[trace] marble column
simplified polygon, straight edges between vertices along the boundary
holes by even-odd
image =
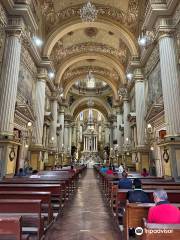
[[[45,144],[46,148],[48,148],[49,144],[49,131],[50,127],[48,126],[47,125],[46,134],[46,146]]]
[[[117,119],[114,119],[112,127],[113,129],[113,141],[117,140]]]
[[[14,123],[14,118],[16,99],[17,93],[18,79],[20,62],[21,48],[21,35],[23,28],[23,22],[21,18],[16,17],[8,19],[8,24],[6,28],[6,39],[4,51],[3,55],[1,72],[0,85],[0,133],[1,139],[6,137],[6,140],[0,143],[0,178],[4,176],[7,173],[15,174],[15,169],[17,157],[17,150],[18,146],[14,143],[9,140],[13,137]],[[11,164],[11,169],[8,169],[9,155],[12,148],[14,150],[15,156],[14,160]]]
[[[95,151],[97,151],[98,147],[97,137],[95,137]]]
[[[176,57],[175,44],[173,34],[170,32],[166,32],[162,31],[164,32],[160,32],[159,43],[160,58],[161,74],[162,87],[163,93],[164,107],[165,115],[165,119],[167,126],[167,135],[170,136],[180,136],[180,100],[179,102],[180,96],[180,86],[178,68]]]
[[[109,144],[109,126],[106,122],[104,126],[105,130],[105,144]]]
[[[79,130],[80,128],[79,135],[80,133],[79,137],[79,141],[82,142],[83,130],[82,125],[80,123]]]
[[[136,68],[134,72],[135,88],[135,93],[136,111],[136,117],[137,135],[137,141],[138,147],[144,147],[145,143],[145,91],[144,80],[142,72],[140,68]]]
[[[44,116],[45,112],[45,92],[47,75],[47,71],[44,69],[40,69],[39,71],[38,78],[36,83],[35,98],[35,110],[36,118],[34,132],[34,143],[37,147],[38,146],[42,147],[43,143],[42,141],[43,135]]]
[[[69,147],[68,145],[70,153],[71,154],[72,138],[72,128],[70,123],[69,126],[69,134],[68,141],[69,139],[68,143]]]
[[[76,147],[77,145],[76,143],[77,141],[76,133],[77,131],[75,122],[73,122],[72,127],[72,142]]]
[[[84,143],[83,152],[85,149],[85,136],[84,138],[83,141],[84,139]]]
[[[19,70],[20,63],[21,47],[21,38],[20,40],[22,29],[22,20],[18,18],[14,18],[9,20],[10,24],[6,29],[6,34],[7,34],[4,53],[3,56],[2,70],[1,74],[0,85],[0,135],[13,135],[14,121],[14,116],[16,100]]]
[[[128,115],[130,112],[130,106],[129,101],[127,96],[124,96],[123,99],[123,103],[124,115],[123,113],[124,121],[124,143],[125,145],[130,144],[130,125],[128,119]]]
[[[102,126],[100,124],[98,127],[99,140],[101,143],[102,139]]]
[[[122,147],[123,143],[122,132],[120,126],[121,126],[123,122],[122,111],[121,113],[120,108],[117,112],[117,143],[120,149]]]
[[[56,93],[53,93],[54,96],[52,96],[51,101],[51,108],[53,119],[52,123],[51,121],[50,134],[50,147],[55,150],[57,147],[57,126],[58,108],[57,96],[56,95],[55,97]]]
[[[64,131],[64,146],[66,153],[67,151],[67,150],[69,146],[68,147],[69,141],[68,139],[69,135],[69,126],[68,121],[65,120]]]
[[[112,149],[113,145],[113,124],[111,124],[110,129],[110,146]]]
[[[43,131],[43,145],[44,149],[46,146],[46,142],[47,130],[47,126],[48,125],[44,124]]]
[[[62,148],[64,145],[64,109],[61,105],[60,108],[58,117],[60,126],[60,132],[59,141],[58,145],[60,150],[62,150]]]

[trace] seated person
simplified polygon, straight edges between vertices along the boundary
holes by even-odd
[[[149,174],[146,169],[147,168],[143,168],[143,170],[141,174],[144,178],[145,177],[149,175]]]
[[[155,201],[156,206],[150,208],[149,210],[148,217],[148,221],[149,223],[170,224],[180,224],[180,211],[177,207],[173,205],[168,202],[168,197],[166,192],[162,189],[158,190],[155,190],[153,194],[154,198],[154,203]]]
[[[128,179],[127,176],[128,176],[126,172],[124,171],[123,170],[122,177],[119,181],[118,186],[120,189],[132,189],[132,183],[131,179]]]
[[[112,167],[110,165],[109,168],[106,172],[107,175],[112,175],[113,173]]]
[[[74,174],[75,172],[74,166],[72,164],[70,171],[69,169],[69,173],[70,173]]]
[[[141,180],[136,178],[137,179],[134,179],[133,183],[134,187],[134,191],[129,191],[127,195],[127,197],[130,203],[136,202],[145,203],[149,203],[150,201],[150,200],[147,193],[144,192],[141,187]]]
[[[123,173],[124,169],[123,165],[121,163],[118,169],[118,173],[121,174]]]
[[[108,170],[106,166],[104,165],[103,165],[100,170],[101,173],[106,173],[107,169]]]
[[[32,178],[40,178],[40,175],[38,175],[38,170],[33,170],[32,173],[33,174],[29,177]]]
[[[25,172],[24,172],[23,168],[20,168],[17,174],[15,175],[21,177],[26,176]]]

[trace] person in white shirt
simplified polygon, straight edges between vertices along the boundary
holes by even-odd
[[[124,170],[123,165],[121,163],[118,169],[118,174],[122,174]]]

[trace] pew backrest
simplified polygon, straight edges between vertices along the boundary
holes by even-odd
[[[3,239],[5,236],[6,240],[8,238],[12,238],[16,240],[21,240],[22,232],[22,217],[20,216],[13,217],[0,215],[0,239]]]

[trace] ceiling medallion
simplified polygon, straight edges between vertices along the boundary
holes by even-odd
[[[94,27],[89,27],[84,30],[84,31],[86,35],[86,36],[91,37],[91,38],[96,36],[98,32],[98,29]]]
[[[80,10],[80,16],[83,22],[94,22],[97,17],[98,10],[96,9],[95,5],[91,4],[90,0],[87,0],[87,2]]]

